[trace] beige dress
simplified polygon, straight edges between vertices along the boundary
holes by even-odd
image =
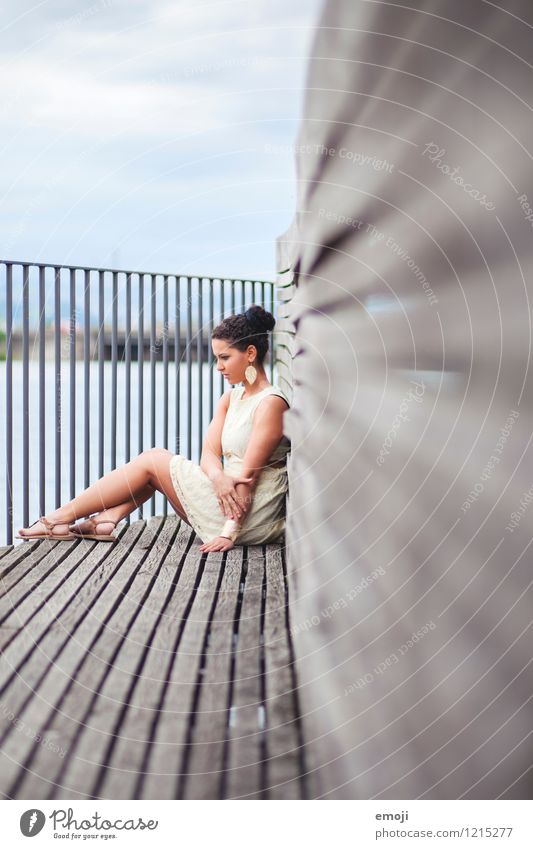
[[[286,456],[290,448],[290,442],[285,435],[281,440],[262,471],[253,495],[253,505],[245,518],[235,544],[257,544],[284,541],[285,523],[285,504],[288,487],[286,463]],[[219,505],[212,483],[201,467],[180,454],[175,454],[170,461],[170,474],[177,495],[195,531],[203,542],[208,542],[219,535],[227,518]],[[252,432],[253,416],[258,405],[269,394],[279,395],[290,405],[285,395],[275,384],[249,397],[243,399],[244,386],[234,387],[231,392],[221,437],[224,471],[234,477],[239,477],[242,473],[244,455]],[[274,463],[282,465],[278,468],[267,467]]]

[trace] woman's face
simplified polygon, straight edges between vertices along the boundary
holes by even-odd
[[[218,372],[225,375],[228,383],[236,384],[244,380],[244,373],[246,368],[249,364],[249,356],[247,352],[242,352],[231,346],[230,340],[212,339],[212,345],[213,351],[216,361],[216,367]],[[253,351],[253,345],[249,348]]]

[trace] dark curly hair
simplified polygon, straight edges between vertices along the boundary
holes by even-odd
[[[214,328],[211,335],[211,339],[222,339],[231,341],[231,346],[242,352],[246,351],[248,345],[254,345],[257,350],[257,358],[261,365],[269,349],[268,332],[274,328],[276,321],[272,314],[259,305],[253,304],[243,313],[231,315],[224,319],[218,326]]]

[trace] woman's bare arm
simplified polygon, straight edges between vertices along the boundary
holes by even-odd
[[[219,473],[224,471],[221,459],[222,452],[221,439],[226,413],[228,409],[230,390],[221,396],[212,420],[207,429],[202,448],[202,452],[200,462],[200,468],[212,481]]]

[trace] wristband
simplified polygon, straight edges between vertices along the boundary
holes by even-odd
[[[219,535],[229,539],[234,542],[242,526],[233,519],[228,519],[225,523]]]

